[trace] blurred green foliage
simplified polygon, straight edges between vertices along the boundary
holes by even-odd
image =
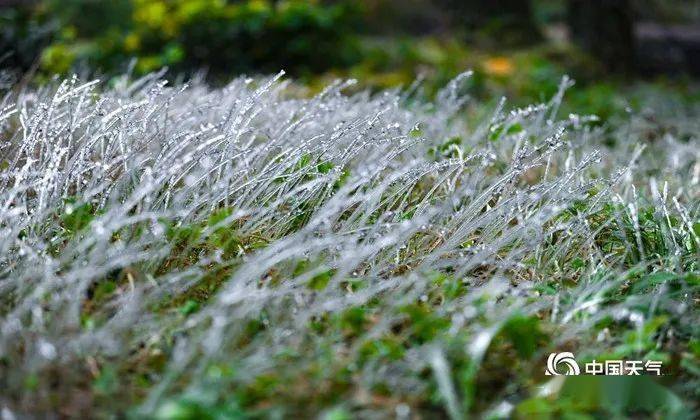
[[[52,43],[41,55],[41,69],[47,73],[66,73],[77,65],[84,64],[90,69],[108,73],[125,71],[131,58],[136,58],[135,70],[138,75],[167,66],[176,74],[206,69],[215,77],[247,72],[275,72],[282,68],[296,75],[325,71],[330,68],[350,65],[359,59],[358,47],[354,38],[357,10],[350,2],[339,2],[328,6],[317,1],[293,0],[252,0],[229,2],[222,0],[115,0],[107,2],[94,2],[83,0],[50,0],[36,10],[37,14],[58,20],[60,29],[54,34]]]
[[[515,418],[530,419],[543,419],[564,418],[577,419],[600,418],[663,418],[686,419],[692,418],[691,412],[681,399],[671,390],[648,376],[588,376],[582,375],[555,379],[554,381],[564,380],[558,394],[546,397],[538,396],[526,400],[518,404],[515,410]]]
[[[458,74],[468,69],[475,71],[468,91],[480,101],[494,103],[504,95],[514,107],[545,101],[555,93],[563,76],[570,75],[578,84],[569,93],[562,112],[599,115],[602,121],[624,114],[627,107],[636,108],[627,80],[608,74],[599,62],[570,44],[544,39],[535,44],[514,48],[500,42],[498,35],[486,43],[473,39],[485,24],[470,37],[464,34],[473,13],[458,6],[451,6],[465,13],[451,19],[462,24],[441,22],[447,12],[424,0],[412,0],[404,3],[382,0],[368,2],[308,0],[44,0],[0,9],[0,52],[0,66],[22,72],[38,70],[40,79],[74,71],[88,77],[119,74],[130,71],[137,76],[166,67],[171,71],[167,77],[190,76],[204,68],[211,82],[225,81],[238,74],[274,73],[283,68],[306,86],[308,94],[317,93],[335,78],[356,78],[359,82],[354,89],[379,89],[408,86],[417,78],[424,78],[423,93],[429,96]],[[562,19],[562,2],[557,0],[535,1],[534,20],[543,26]],[[655,83],[660,90],[686,95],[688,83]],[[440,32],[426,34],[424,27],[444,27]],[[417,25],[418,34],[407,30]]]
[[[38,55],[48,42],[52,33],[56,31],[55,25],[45,20],[39,8],[35,9],[23,7],[0,8],[0,68],[21,69],[25,70],[30,68]]]

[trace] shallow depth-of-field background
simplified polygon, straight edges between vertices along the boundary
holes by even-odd
[[[700,7],[692,2],[658,1],[325,1],[119,0],[110,2],[11,0],[0,4],[0,408],[3,419],[29,415],[154,417],[168,419],[297,417],[352,418],[576,417],[645,416],[691,418],[697,415],[700,384],[699,275],[700,239],[700,106],[697,87]],[[581,365],[592,360],[662,360],[662,377],[554,377],[544,375],[548,354],[572,351]]]

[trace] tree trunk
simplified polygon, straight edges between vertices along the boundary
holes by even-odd
[[[451,16],[455,27],[465,29],[469,37],[477,37],[489,38],[499,45],[521,45],[533,43],[541,39],[541,35],[536,25],[530,0],[443,0],[447,11]]]
[[[568,7],[568,19],[573,41],[582,48],[600,60],[610,71],[623,72],[633,71],[635,51],[634,40],[633,13],[630,0],[569,0]]]

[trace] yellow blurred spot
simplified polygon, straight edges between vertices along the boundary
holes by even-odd
[[[135,33],[130,33],[125,37],[124,42],[124,47],[126,51],[131,52],[138,50],[140,46],[141,42],[139,35]]]
[[[158,56],[147,56],[145,57],[140,57],[136,65],[137,71],[141,73],[147,73],[155,70],[163,66]]]
[[[169,37],[174,37],[177,33],[178,25],[176,21],[176,20],[171,17],[167,17],[163,20],[162,27],[162,33]]]
[[[511,60],[505,57],[494,57],[488,59],[484,61],[483,65],[486,72],[492,75],[499,76],[507,76],[513,73],[514,68],[513,64]]]
[[[270,5],[268,1],[264,0],[253,0],[248,3],[249,8],[253,11],[260,12],[264,12],[269,10],[270,9]]]
[[[155,2],[144,3],[135,8],[134,15],[134,20],[138,23],[142,23],[150,27],[155,29],[160,27],[165,19],[167,11],[167,7],[165,3],[160,1],[153,1]]]
[[[51,73],[61,74],[69,71],[75,59],[76,55],[74,51],[67,45],[59,43],[50,46],[43,50],[41,57],[41,67]]]

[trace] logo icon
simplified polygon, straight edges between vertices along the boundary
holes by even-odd
[[[554,376],[565,375],[580,375],[580,370],[579,366],[571,352],[563,352],[559,353],[552,353],[548,356],[545,374],[549,376],[554,375]],[[561,371],[557,368],[561,365],[565,365]]]

